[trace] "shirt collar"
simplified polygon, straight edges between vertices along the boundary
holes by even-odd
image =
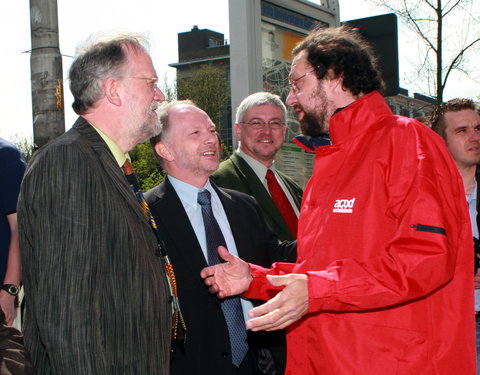
[[[98,133],[105,142],[112,153],[117,163],[120,167],[122,167],[126,160],[130,160],[130,157],[128,153],[123,153],[119,146],[103,132],[92,124],[90,122],[90,124]]]
[[[239,148],[238,148],[236,152],[238,156],[239,156],[244,159],[247,163],[252,169],[260,180],[263,181],[265,178],[268,169],[273,170],[271,171],[275,173],[275,165],[273,161],[271,168],[268,168],[264,165],[250,156],[248,155]]]
[[[477,190],[478,186],[476,182],[475,185],[471,193],[471,194],[466,196],[468,204],[470,205],[473,201],[476,205],[477,194]]]
[[[198,192],[204,189],[209,190],[213,195],[214,190],[208,179],[204,187],[200,188],[184,182],[175,178],[168,174],[167,177],[174,188],[181,201],[190,206],[196,208],[198,204],[197,202]]]

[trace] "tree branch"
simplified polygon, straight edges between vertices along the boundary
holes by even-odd
[[[464,48],[458,53],[450,64],[444,77],[442,81],[442,86],[445,87],[446,85],[447,80],[452,70],[457,69],[466,51],[472,47],[477,43],[480,42],[480,38],[475,39],[477,40],[472,41],[469,45]]]
[[[462,0],[458,0],[451,6],[449,10],[442,9],[443,17],[444,18],[454,9],[460,4]]]

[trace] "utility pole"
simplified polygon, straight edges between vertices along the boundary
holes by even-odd
[[[33,125],[34,145],[36,149],[65,132],[62,60],[59,47],[57,0],[30,0],[31,36],[31,82]]]

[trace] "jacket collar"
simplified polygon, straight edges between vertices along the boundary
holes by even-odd
[[[392,115],[392,112],[385,101],[383,97],[377,90],[363,96],[348,106],[344,108],[337,110],[330,120],[330,140],[328,136],[314,137],[308,137],[301,135],[294,138],[295,143],[307,151],[312,152],[325,145],[342,143],[363,133],[384,117]]]
[[[330,120],[330,133],[332,144],[338,144],[355,137],[363,133],[383,118],[392,115],[392,112],[386,103],[383,97],[377,90],[365,95],[340,111],[335,114]]]

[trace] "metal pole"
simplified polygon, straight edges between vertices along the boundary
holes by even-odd
[[[35,148],[39,148],[65,131],[62,60],[59,47],[57,0],[30,0],[31,36],[31,81],[33,128],[34,142]]]

